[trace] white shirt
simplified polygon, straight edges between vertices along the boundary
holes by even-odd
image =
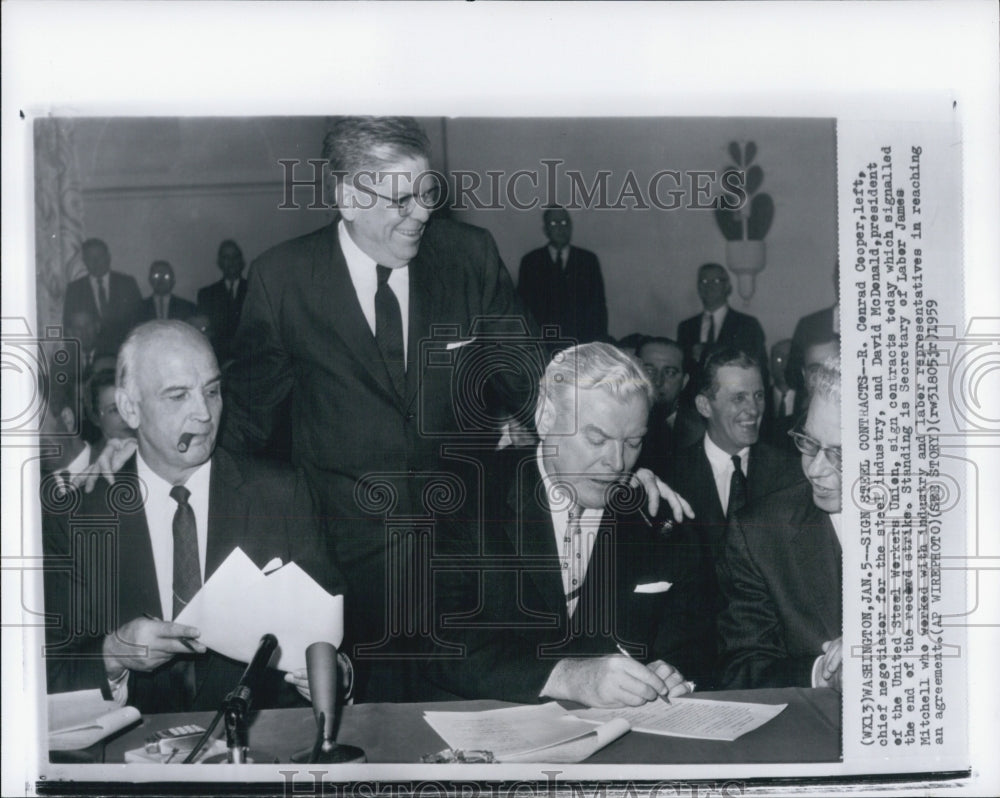
[[[540,445],[537,450],[536,460],[547,494],[550,498],[550,515],[557,550],[560,554],[561,575],[565,594],[567,598],[574,588],[570,583],[570,571],[564,544],[564,538],[569,518],[570,503],[556,481],[549,476],[545,468],[542,452],[544,445]],[[603,516],[603,508],[596,509],[584,508],[580,518],[580,534],[584,536],[582,554],[584,559],[581,573],[586,574],[595,541]],[[577,598],[567,599],[567,615],[571,616],[577,602]]]
[[[137,471],[140,483],[145,489],[144,510],[148,527],[161,606],[161,618],[168,621],[173,620],[173,520],[178,504],[169,494],[173,486],[153,471],[138,453],[137,458]],[[201,576],[204,582],[207,545],[207,533],[211,463],[211,459],[190,476],[184,485],[190,492],[189,502],[195,515]]]
[[[375,296],[378,286],[378,281],[376,269],[377,263],[357,246],[347,230],[345,223],[342,218],[338,225],[338,233],[339,241],[355,291],[363,313],[374,337],[376,331]],[[403,333],[404,359],[408,352],[408,334],[409,274],[408,265],[392,269],[387,283],[395,294],[400,308]]]
[[[731,480],[734,470],[732,456],[717,446],[706,431],[704,438],[704,449],[713,473],[717,490],[723,511],[727,512]],[[743,474],[747,474],[749,451],[749,447],[744,447],[738,454],[740,458]]]
[[[558,254],[561,253],[561,267],[564,271],[568,262],[569,251],[570,247],[568,245],[558,250],[554,245],[549,244],[547,248],[554,263]]]
[[[793,414],[796,394],[795,389],[791,388],[787,389],[782,400],[782,392],[775,386],[773,393],[774,406],[778,417],[785,417]]]
[[[714,321],[714,341],[718,341],[720,332],[726,315],[728,311],[728,305],[724,304],[712,312],[703,311],[701,319],[701,326],[699,340],[702,344],[707,342],[709,326],[709,315]]]
[[[89,280],[94,297],[95,306],[98,311],[99,317],[105,309],[102,307],[100,299],[100,287],[103,285],[105,297],[110,303],[110,290],[109,279],[110,271],[99,278],[89,275]]]

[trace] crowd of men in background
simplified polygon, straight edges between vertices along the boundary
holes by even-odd
[[[112,270],[109,247],[96,238],[82,244],[87,275],[69,284],[65,297],[64,330],[79,342],[83,423],[71,390],[51,390],[43,434],[58,453],[43,460],[43,499],[51,498],[46,548],[68,559],[70,530],[57,500],[105,449],[125,452],[109,469],[151,488],[120,528],[122,565],[112,618],[87,618],[88,640],[52,640],[66,661],[50,668],[50,690],[92,685],[150,711],[207,706],[219,696],[218,668],[207,668],[196,629],[172,623],[177,612],[235,544],[265,563],[276,555],[302,562],[328,589],[345,592],[345,647],[355,670],[357,700],[398,701],[447,698],[570,699],[594,706],[621,706],[713,687],[840,686],[840,374],[837,306],[806,317],[768,353],[760,321],[729,306],[730,276],[722,264],[703,263],[695,275],[702,308],[678,325],[676,337],[636,335],[611,341],[598,256],[571,244],[573,225],[567,210],[551,206],[542,213],[546,244],[523,257],[516,289],[488,231],[434,214],[415,177],[428,171],[430,143],[411,119],[347,117],[335,121],[322,146],[333,189],[339,214],[328,226],[270,249],[254,261],[246,279],[239,245],[223,240],[216,259],[223,278],[199,291],[196,304],[175,296],[172,264],[158,259],[149,269],[150,296],[142,300],[135,279]],[[576,344],[559,352],[520,344],[518,369],[476,367],[512,353],[496,348],[510,322],[533,336],[549,324]],[[99,591],[95,574],[69,573],[46,581],[47,602]],[[87,512],[106,515],[111,474],[82,503]],[[452,564],[443,574],[405,558],[448,551]],[[454,505],[438,500],[441,474],[465,480]],[[482,390],[456,390],[457,374],[485,373]],[[420,542],[429,516],[437,520],[432,547]],[[153,651],[145,660],[131,652],[133,643]],[[274,703],[293,699],[275,683]],[[262,530],[257,516],[282,519]],[[303,673],[286,679],[303,692]],[[439,359],[425,355],[432,337]]]

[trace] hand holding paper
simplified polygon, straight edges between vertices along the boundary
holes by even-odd
[[[328,642],[339,648],[343,638],[343,597],[330,595],[294,562],[267,573],[258,568],[238,546],[205,583],[176,620],[200,629],[199,642],[226,656],[245,662],[252,658],[262,635],[272,632],[278,639],[278,649],[271,666],[286,671],[297,671],[306,667],[305,649],[313,642]]]

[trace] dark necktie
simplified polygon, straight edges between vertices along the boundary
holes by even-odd
[[[715,343],[715,335],[714,314],[708,314],[709,319],[709,323],[706,338],[706,343],[710,345]]]
[[[196,520],[193,510],[188,501],[191,492],[186,488],[178,485],[171,488],[170,495],[178,504],[173,520],[173,620],[177,617],[193,596],[200,588],[202,583],[198,547]]]
[[[747,502],[747,481],[742,469],[739,455],[733,455],[732,459],[734,470],[731,477],[729,499],[727,513],[727,519],[731,519],[733,515],[745,506]]]
[[[555,260],[554,260],[557,271],[561,272],[563,268],[562,250],[560,249],[556,251]]]
[[[401,312],[397,297],[387,282],[392,271],[389,267],[377,265],[378,286],[375,296],[375,309],[376,325],[375,338],[389,376],[396,391],[401,396],[405,396],[405,364],[404,343]]]
[[[108,302],[108,297],[107,290],[105,286],[105,276],[98,279],[99,314],[102,319],[106,319],[106,314]]]

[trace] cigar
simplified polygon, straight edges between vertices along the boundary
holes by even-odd
[[[184,453],[188,450],[191,440],[195,437],[195,433],[188,432],[181,435],[177,445],[178,452]]]

